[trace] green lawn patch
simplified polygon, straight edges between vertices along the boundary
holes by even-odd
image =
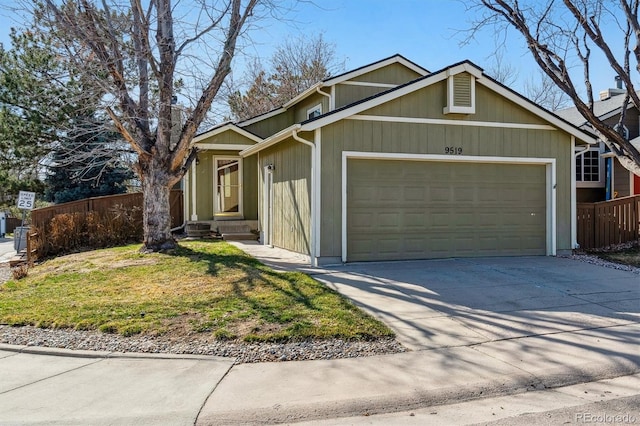
[[[368,339],[394,335],[385,325],[366,314],[342,296],[302,273],[277,273],[233,246],[221,241],[183,241],[173,254],[139,254],[139,244],[69,255],[46,261],[30,269],[28,277],[0,285],[0,323],[11,325],[32,325],[45,328],[70,328],[128,335],[140,334],[171,335],[211,335],[218,339],[238,339],[246,341],[290,341],[327,338]]]

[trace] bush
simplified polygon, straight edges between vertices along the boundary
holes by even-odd
[[[15,280],[19,280],[27,277],[28,275],[28,265],[24,264],[12,268],[12,271],[11,269],[13,279]]]
[[[56,255],[86,249],[96,249],[142,241],[143,236],[142,227],[142,213],[140,207],[126,208],[121,205],[117,205],[105,213],[93,211],[82,213],[67,213],[55,215],[49,222],[39,228],[34,227],[31,231],[37,235],[31,240],[38,257]]]

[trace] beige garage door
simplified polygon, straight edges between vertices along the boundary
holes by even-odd
[[[522,255],[546,255],[546,169],[544,165],[463,163],[445,162],[379,160],[349,159],[347,165],[347,261],[418,259],[456,257]]]

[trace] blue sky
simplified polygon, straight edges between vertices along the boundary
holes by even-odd
[[[465,35],[458,31],[468,28],[474,16],[466,11],[464,2],[456,0],[315,0],[317,6],[307,2],[300,2],[294,10],[278,21],[262,21],[251,35],[255,44],[246,50],[247,54],[267,59],[275,47],[285,38],[307,34],[314,35],[322,32],[326,41],[335,44],[338,58],[345,61],[346,71],[398,53],[428,69],[434,71],[467,58],[488,71],[494,62],[492,55],[496,47],[493,33],[488,29],[484,30],[478,39],[465,46],[459,45]],[[512,65],[518,72],[519,79],[513,88],[521,92],[523,82],[537,74],[537,69],[518,34],[511,32],[508,38],[503,61]],[[613,86],[613,72],[607,68],[592,70],[592,81],[595,92]],[[0,42],[8,45],[9,28],[16,25],[6,10],[0,9]],[[238,60],[234,74],[240,76],[243,60]],[[3,2],[6,7],[11,3]]]

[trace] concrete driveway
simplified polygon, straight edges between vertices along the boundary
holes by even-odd
[[[383,321],[395,331],[399,340],[410,349],[417,350],[474,345],[487,342],[607,328],[614,334],[617,327],[640,322],[640,274],[614,269],[565,258],[547,257],[457,259],[399,262],[347,264],[313,276],[353,300],[356,304]]]

